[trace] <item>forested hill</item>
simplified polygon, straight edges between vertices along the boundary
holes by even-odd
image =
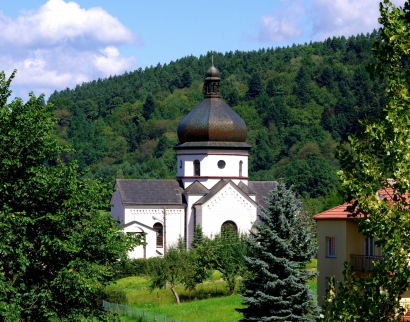
[[[386,102],[384,91],[385,84],[381,80],[370,78],[365,67],[372,59],[371,47],[378,33],[329,39],[325,41],[283,48],[273,48],[250,52],[240,52],[216,53],[214,57],[215,66],[221,71],[221,92],[224,99],[246,121],[248,128],[248,142],[254,147],[251,151],[250,179],[255,180],[276,180],[282,177],[294,185],[299,194],[305,198],[325,198],[337,189],[337,179],[335,171],[339,165],[334,156],[337,143],[358,129],[358,120],[368,116],[377,116]],[[175,153],[172,148],[177,142],[176,132],[179,121],[203,99],[202,86],[205,73],[211,64],[211,54],[199,57],[186,57],[166,65],[142,69],[116,76],[85,83],[75,88],[53,93],[47,101],[54,104],[54,113],[59,120],[56,132],[60,139],[73,145],[76,151],[75,155],[66,157],[78,159],[80,170],[90,166],[89,176],[113,182],[114,178],[174,178],[176,173]]]

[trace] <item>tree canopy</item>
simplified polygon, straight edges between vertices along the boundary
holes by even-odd
[[[61,156],[70,152],[70,147],[60,145],[56,139],[52,137],[52,131],[55,125],[50,105],[44,106],[42,95],[38,98],[31,94],[29,100],[25,103],[18,97],[7,104],[7,99],[10,95],[9,86],[15,72],[8,79],[2,71],[0,77],[0,273],[0,321],[69,321],[93,318],[106,321],[114,319],[102,308],[101,302],[105,285],[112,281],[113,273],[108,265],[125,255],[129,249],[137,244],[140,240],[128,237],[117,229],[117,224],[105,210],[112,190],[97,181],[82,178],[76,162],[63,163]]]
[[[327,321],[374,321],[375,315],[379,321],[402,321],[404,309],[399,305],[402,294],[409,289],[410,269],[408,262],[410,250],[410,242],[408,237],[410,233],[410,206],[408,195],[410,188],[410,165],[409,161],[410,151],[410,110],[409,81],[410,72],[408,66],[410,47],[410,5],[407,0],[402,8],[397,7],[387,0],[380,4],[380,15],[379,22],[383,25],[373,48],[377,61],[369,66],[370,72],[380,75],[387,82],[386,95],[388,100],[378,120],[368,119],[362,123],[363,131],[349,138],[350,146],[342,146],[339,155],[342,166],[340,177],[348,199],[353,202],[351,210],[357,219],[359,230],[365,237],[374,237],[377,246],[382,247],[383,259],[375,263],[373,274],[365,274],[360,277],[350,271],[349,265],[346,265],[345,281],[340,284],[336,294],[332,291],[329,295],[324,317]]]

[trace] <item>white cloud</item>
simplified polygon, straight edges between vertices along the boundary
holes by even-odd
[[[378,22],[379,12],[379,2],[374,0],[335,0],[331,1],[321,0],[315,0],[310,9],[313,17],[312,22],[313,24],[312,35],[315,39],[322,40],[329,37],[336,36],[349,36],[369,32],[380,27]]]
[[[304,38],[310,40],[323,40],[329,37],[338,36],[350,36],[369,32],[380,27],[378,23],[379,14],[379,1],[373,0],[297,0],[293,1],[282,1],[284,8],[280,10],[271,16],[264,16],[261,18],[260,31],[258,39],[272,42],[287,41],[291,41],[298,37],[303,33]],[[394,0],[393,3],[397,6],[402,6],[405,0]]]
[[[59,90],[101,77],[118,74],[135,67],[136,63],[135,57],[122,57],[117,47],[126,44],[141,44],[142,40],[138,35],[127,28],[117,19],[99,7],[87,9],[81,8],[77,3],[60,0],[50,0],[35,11],[26,11],[14,20],[5,16],[0,11],[0,40],[2,47],[0,54],[0,61],[9,75],[14,68],[18,70],[16,77],[12,84],[16,96],[27,96],[28,91],[33,91],[37,94],[44,92],[48,95],[55,90]]]
[[[259,40],[265,41],[278,42],[299,36],[302,31],[299,25],[301,21],[301,17],[304,13],[304,9],[300,6],[296,4],[292,4],[292,5],[284,10],[280,10],[273,15],[264,15],[260,20],[260,31],[258,37]]]

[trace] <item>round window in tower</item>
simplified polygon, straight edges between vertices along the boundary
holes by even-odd
[[[218,160],[217,166],[218,164],[218,168],[223,169],[224,169],[226,165],[225,161],[221,160],[219,162]]]

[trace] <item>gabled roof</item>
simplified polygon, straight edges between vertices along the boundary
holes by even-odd
[[[147,225],[137,221],[132,221],[128,223],[120,226],[123,228],[124,228],[134,225],[134,224],[138,226],[141,226],[151,231],[155,232],[155,228],[154,230],[153,227],[147,226]]]
[[[197,201],[194,205],[201,205],[212,199],[220,190],[228,184],[230,183],[240,191],[242,191],[246,196],[249,200],[250,202],[255,203],[255,201],[253,200],[241,189],[231,180],[225,179],[221,179],[219,182],[212,187],[209,193]]]
[[[210,191],[210,190],[206,188],[203,184],[196,180],[196,181],[187,187],[188,188],[183,191],[183,194],[200,195],[204,195],[209,193]]]
[[[159,180],[137,179],[117,179],[115,186],[118,190],[123,204],[126,205],[182,205],[182,196],[179,184],[177,180]]]
[[[328,210],[322,212],[314,216],[313,219],[318,220],[354,220],[355,218],[351,216],[351,212],[347,211],[347,207],[352,203],[345,203],[335,207]],[[393,202],[392,197],[394,193],[392,188],[386,188],[378,191],[380,201],[381,200],[385,200]],[[408,198],[409,193],[406,193],[404,197]]]
[[[270,191],[275,190],[277,186],[277,182],[275,181],[249,181],[248,184],[249,188],[253,190],[256,194],[256,202],[257,202],[259,206],[266,208],[267,206],[265,202],[264,198],[269,198],[270,194]]]
[[[322,212],[314,216],[313,219],[318,220],[354,220],[354,218],[349,216],[351,213],[347,211],[348,203],[343,204],[330,209]]]
[[[229,182],[232,180],[221,179],[221,180],[212,187],[209,193],[200,199],[194,204],[196,205],[200,205],[205,203],[209,200]]]
[[[257,193],[254,191],[247,185],[241,181],[240,181],[238,185],[237,186],[244,192],[249,195],[254,195]]]

